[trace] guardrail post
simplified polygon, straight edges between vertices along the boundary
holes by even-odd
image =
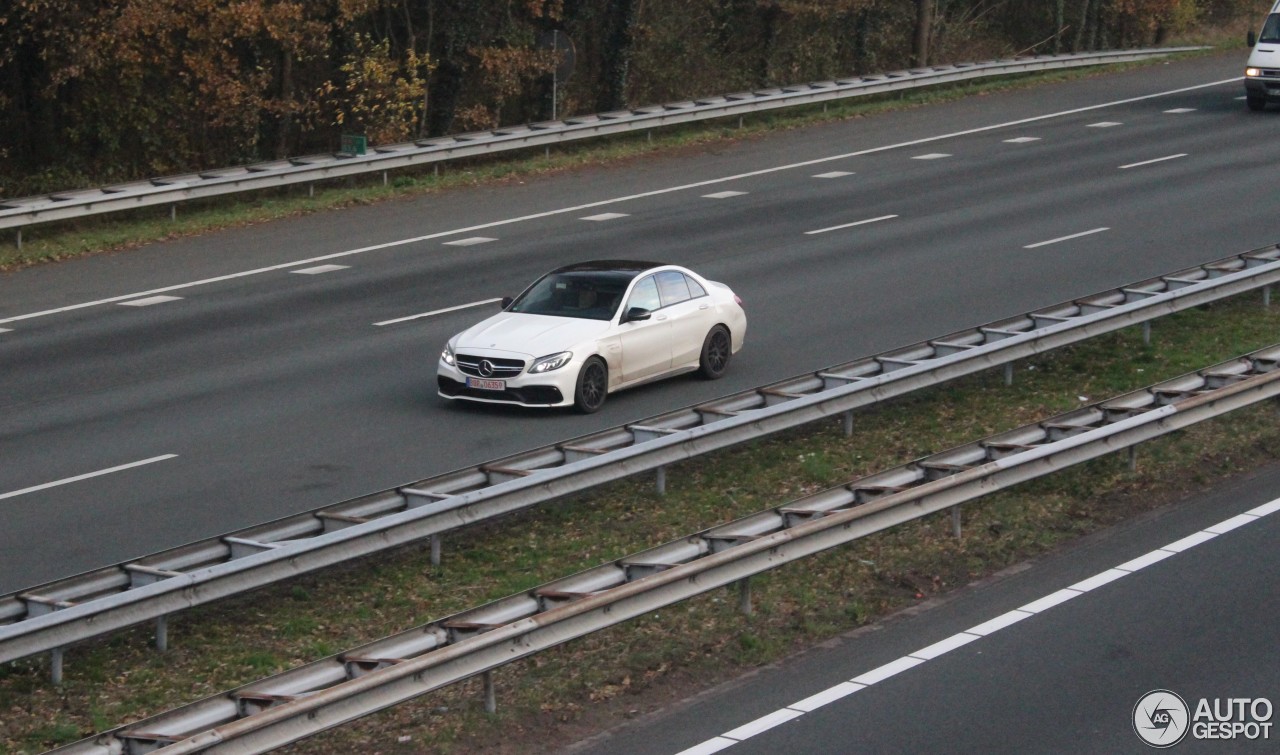
[[[1014,371],[1012,362],[1008,362],[1004,364],[1004,383],[1006,387],[1013,385],[1014,379]]]
[[[440,534],[432,534],[430,537],[430,562],[433,567],[439,567],[441,563],[442,539]]]
[[[493,672],[489,670],[483,672],[484,698],[485,711],[489,714],[496,714],[496,692],[493,677]]]
[[[309,198],[314,198],[314,182],[308,182],[308,194]]]
[[[170,205],[170,222],[176,222],[176,214],[177,204],[175,203]]]
[[[743,615],[750,616],[753,614],[753,609],[751,592],[750,577],[746,577],[738,581],[738,606],[739,610]]]
[[[958,505],[951,507],[951,519],[953,535],[956,539],[962,539],[962,533],[961,506]]]
[[[17,230],[17,236],[16,243],[18,251],[21,252],[23,244],[22,237],[22,228],[19,227]]]
[[[1263,307],[1269,309],[1271,305],[1271,294],[1272,286],[1268,285],[1263,288]],[[21,247],[21,234],[19,230],[19,250]]]
[[[388,186],[389,181],[388,180],[388,172],[384,170],[382,173],[382,182],[384,187]]]
[[[656,488],[658,495],[665,495],[666,491],[666,477],[665,466],[659,466],[656,470]]]
[[[1143,341],[1144,345],[1150,345],[1151,331],[1151,326],[1150,321],[1143,321]]]
[[[63,663],[64,655],[63,648],[55,648],[50,653],[51,675],[51,680],[54,685],[61,685],[63,681]]]
[[[167,615],[162,615],[156,619],[156,625],[155,644],[158,651],[163,652],[168,650],[168,630]]]
[[[853,417],[853,411],[846,411],[843,415],[843,426],[845,437],[852,437],[854,428]]]
[[[1128,468],[1130,472],[1135,472],[1137,465],[1137,445],[1128,447]]]

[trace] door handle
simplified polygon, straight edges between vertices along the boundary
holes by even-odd
[[[710,308],[710,304],[702,304],[699,306],[699,310],[706,310]]]
[[[667,316],[665,315],[661,315],[654,318],[658,321],[663,321],[667,320]]]

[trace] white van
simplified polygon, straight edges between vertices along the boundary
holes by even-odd
[[[1248,42],[1252,49],[1245,72],[1245,88],[1247,105],[1252,110],[1259,111],[1264,109],[1268,100],[1280,100],[1280,0],[1278,0],[1273,7],[1256,39],[1250,31]]]

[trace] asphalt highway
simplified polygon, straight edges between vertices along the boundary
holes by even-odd
[[[6,274],[0,280],[0,590],[11,591],[566,438],[1280,240],[1269,148],[1280,112],[1249,113],[1243,104],[1238,54],[1184,60],[743,140],[640,160],[257,225]],[[435,360],[446,338],[497,308],[481,302],[513,293],[550,268],[582,259],[626,257],[676,262],[728,283],[744,298],[750,322],[746,346],[721,382],[681,378],[613,396],[597,415],[452,405],[434,395]]]
[[[1038,562],[1023,565],[935,604],[847,635],[633,723],[626,724],[569,748],[573,755],[711,755],[867,753],[1140,753],[1153,751],[1134,728],[1135,707],[1150,691],[1169,690],[1180,696],[1189,709],[1171,723],[1170,739],[1182,733],[1181,742],[1157,742],[1178,753],[1274,752],[1279,735],[1280,674],[1276,543],[1280,536],[1280,468],[1276,467],[1093,536]],[[1230,715],[1230,700],[1257,700],[1259,719]],[[1223,733],[1221,723],[1271,723],[1270,728],[1241,729],[1228,739],[1198,736]],[[1196,718],[1201,700],[1232,719]],[[1140,729],[1154,736],[1149,717],[1138,717]]]

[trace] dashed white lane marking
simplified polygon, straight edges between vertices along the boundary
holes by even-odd
[[[477,236],[478,237],[470,237],[447,242],[443,242],[446,245],[464,247],[493,242],[498,240],[494,238]]]
[[[124,306],[141,307],[148,306],[180,300],[182,297],[163,295],[158,295],[144,298],[118,302],[119,305]]]
[[[315,263],[513,224],[678,192],[827,163],[1002,129],[1133,103],[1240,82],[1243,76],[1228,79],[1036,116],[835,155],[649,191],[520,216],[342,251],[315,257],[187,282],[150,290],[74,304],[0,319],[2,324],[116,302],[137,297],[222,282],[302,265]]]
[[[1039,137],[1023,136],[1004,140],[1005,143],[1020,144],[1034,142],[1042,139]]]
[[[887,215],[863,220],[831,227],[804,232],[807,235],[815,235],[829,232],[883,221],[898,218],[898,215]]]
[[[306,268],[291,270],[290,272],[295,274],[312,275],[327,273],[345,269],[349,269],[349,266],[332,264],[324,265]]]
[[[843,171],[831,171],[814,175],[813,178],[830,179],[839,178],[855,174],[853,172]]]
[[[1124,125],[1119,122],[1103,121],[1098,123],[1089,124],[1088,127],[1093,128],[1109,128]]]
[[[928,153],[912,157],[912,159],[919,160],[933,160],[951,157],[953,155],[946,153]]]
[[[1083,594],[1133,573],[1149,565],[1170,557],[1280,510],[1280,498],[1188,536],[1149,553],[1046,596],[900,658],[847,681],[843,681],[831,687],[680,752],[678,755],[708,755],[728,748],[742,741],[813,711],[994,633]]]
[[[1107,227],[1101,227],[1086,231],[1057,238],[1030,244],[1023,247],[1025,249],[1031,249],[1054,244],[1111,230]]]
[[[581,218],[581,220],[588,221],[594,221],[599,222],[628,217],[629,215],[625,213],[614,213],[602,213]]]
[[[0,494],[0,500],[14,497],[101,476],[170,459],[177,458],[177,454],[166,454],[105,469],[75,476],[14,491]]]
[[[1186,152],[1162,157],[1134,163],[1119,166],[1119,169],[1127,169],[1149,165],[1166,161],[1182,158],[1187,156]]]
[[[500,297],[435,310],[424,313],[374,323],[375,326],[384,326],[456,311],[485,305],[501,301]]]
[[[12,332],[12,329],[2,328],[0,328],[0,333]]]
[[[716,199],[725,199],[746,194],[747,192],[727,190],[725,191],[702,195],[703,198]]]
[[[1176,108],[1163,111],[1164,113],[1169,114],[1181,114],[1194,112],[1198,109],[1194,108],[1184,107],[1182,108]]]

